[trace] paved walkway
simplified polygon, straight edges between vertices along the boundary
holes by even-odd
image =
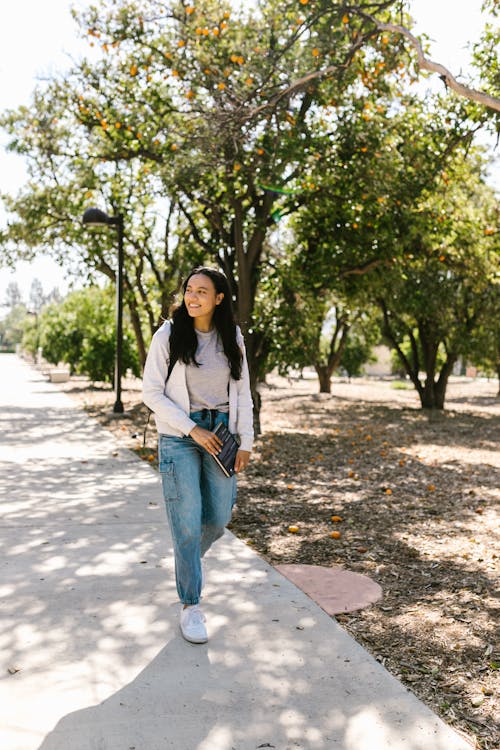
[[[0,749],[7,750],[248,750],[263,748],[290,750],[471,750],[465,743],[343,631],[337,623],[289,581],[228,532],[209,557],[205,602],[211,639],[206,646],[192,646],[180,637],[170,547],[157,475],[152,468],[115,444],[112,437],[72,404],[70,398],[13,355],[0,355],[0,476],[1,498],[0,655]]]

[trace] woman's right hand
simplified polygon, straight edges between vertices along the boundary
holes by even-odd
[[[222,441],[212,432],[196,425],[188,435],[192,438],[209,453],[212,455],[217,455],[222,447]]]

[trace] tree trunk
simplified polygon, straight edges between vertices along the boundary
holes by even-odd
[[[251,376],[250,381],[251,392],[253,403],[253,424],[255,437],[261,434],[261,426],[260,415],[261,407],[262,403],[260,394],[258,390],[258,384]]]
[[[434,387],[430,386],[431,387],[425,388],[419,392],[419,395],[421,403],[421,407],[424,409],[441,409],[444,407],[438,405],[436,401],[436,395]]]
[[[252,323],[256,291],[259,275],[259,265],[266,233],[264,228],[256,228],[245,247],[243,224],[244,210],[240,199],[234,199],[233,204],[234,215],[232,236],[234,248],[238,278],[237,287],[237,318],[245,338],[250,379],[250,384],[254,408],[254,429],[256,436],[261,433],[260,413],[261,405],[261,398],[257,387],[265,375],[265,365],[269,351],[269,343],[266,332],[258,332],[252,329]],[[262,226],[265,227],[265,213],[262,217]],[[266,202],[266,211],[270,210]]]
[[[441,369],[438,379],[434,380],[434,373],[432,373],[432,378],[428,372],[424,389],[419,393],[421,401],[422,408],[444,410],[446,392],[448,381],[458,356],[454,354],[449,354]]]
[[[437,383],[433,383],[431,387],[423,389],[419,394],[421,402],[421,407],[424,409],[435,409],[440,410],[444,409],[445,393],[446,387],[439,387]]]
[[[252,333],[247,333],[245,339],[249,372],[251,392],[254,406],[254,430],[256,436],[261,434],[260,412],[261,406],[261,399],[258,387],[265,377],[265,366],[269,351],[269,341],[265,332],[257,331],[252,331]]]
[[[143,369],[146,361],[147,354],[141,322],[135,301],[131,303],[128,299],[128,304],[131,321],[135,336],[138,352],[141,370]]]
[[[332,372],[327,365],[323,365],[315,364],[314,366],[318,377],[320,389],[319,390],[320,393],[324,393],[331,394],[331,382]]]
[[[320,393],[331,394],[331,380],[334,372],[339,367],[346,344],[351,324],[346,321],[345,317],[342,316],[337,319],[336,326],[332,334],[328,356],[328,360],[326,364],[322,364],[317,361],[314,365],[319,381]],[[318,350],[321,341],[318,337]],[[339,346],[336,347],[337,341]]]
[[[448,382],[454,366],[458,358],[458,354],[453,353],[449,353],[440,373],[438,380],[435,386],[435,391],[436,395],[435,398],[437,407],[435,408],[444,409],[445,399]]]

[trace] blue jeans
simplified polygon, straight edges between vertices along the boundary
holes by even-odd
[[[199,602],[202,586],[201,559],[213,543],[223,535],[225,526],[229,522],[236,497],[236,476],[226,477],[217,465],[210,454],[189,436],[179,437],[159,434],[159,466],[162,478],[163,494],[174,547],[176,586],[182,604],[193,605]],[[191,419],[204,429],[212,430],[219,421],[228,424],[228,414],[206,409],[190,414]]]

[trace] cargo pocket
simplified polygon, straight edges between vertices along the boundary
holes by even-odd
[[[231,479],[233,483],[232,489],[232,493],[231,508],[234,508],[237,498],[237,477],[235,473],[231,478]]]
[[[165,502],[170,502],[178,500],[178,490],[174,463],[171,461],[162,461],[160,467],[163,489],[163,495]]]

